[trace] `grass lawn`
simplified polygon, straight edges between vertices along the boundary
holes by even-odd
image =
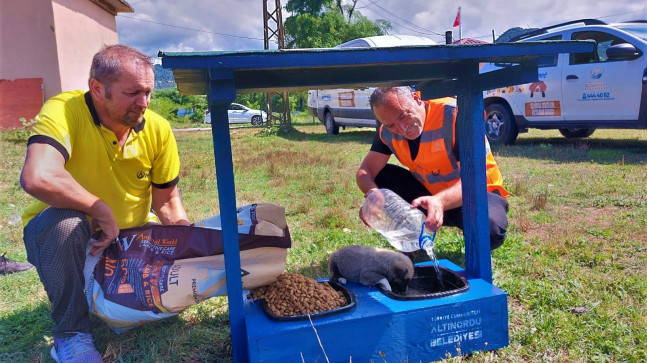
[[[534,131],[521,135],[515,145],[498,149],[495,154],[510,193],[509,232],[505,245],[493,252],[493,283],[508,293],[510,345],[500,350],[447,359],[458,362],[647,362],[647,159],[647,130],[599,130],[587,139],[565,139],[556,131]],[[288,255],[287,270],[312,277],[327,276],[328,255],[348,243],[389,247],[387,242],[360,222],[357,212],[364,199],[354,180],[356,169],[369,148],[374,133],[372,129],[346,129],[336,136],[326,135],[323,125],[306,116],[294,121],[295,131],[276,134],[259,128],[237,127],[231,134],[238,205],[266,202],[285,206],[293,243]],[[192,307],[175,317],[148,324],[117,336],[97,319],[93,336],[106,362],[231,362],[227,299],[219,296]],[[48,361],[52,343],[47,297],[34,270],[0,277],[0,361],[23,362]],[[220,213],[210,131],[176,133],[182,162],[180,186],[190,220],[197,220]],[[19,215],[31,199],[20,189],[18,178],[24,158],[26,136],[19,131],[0,134],[4,159],[0,166],[0,251],[13,260],[26,261]],[[455,228],[441,228],[436,239],[436,254],[460,265],[464,263],[462,233]]]

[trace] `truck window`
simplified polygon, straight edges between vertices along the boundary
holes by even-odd
[[[577,32],[573,33],[571,38],[574,40],[596,40],[596,45],[592,53],[570,54],[570,64],[573,65],[578,64],[607,62],[608,60],[606,53],[606,50],[612,45],[620,44],[628,42],[619,37],[608,33],[595,31],[586,31],[582,32]]]
[[[366,40],[360,39],[357,39],[335,46],[341,48],[356,47],[370,47],[370,45]]]
[[[540,68],[545,67],[553,67],[557,66],[558,60],[559,55],[556,55],[552,56],[552,62],[549,57],[547,61],[545,58],[541,58],[539,66]],[[545,41],[562,40],[562,35],[558,35],[554,36],[540,39],[541,41]]]

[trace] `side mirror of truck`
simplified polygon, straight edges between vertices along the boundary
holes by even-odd
[[[637,58],[641,56],[642,52],[630,43],[621,43],[623,44],[612,45],[606,50],[606,54],[609,60],[617,61],[628,60],[632,60]]]

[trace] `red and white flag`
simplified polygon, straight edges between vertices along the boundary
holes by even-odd
[[[460,8],[459,8],[454,22],[453,27],[456,27],[460,25]]]

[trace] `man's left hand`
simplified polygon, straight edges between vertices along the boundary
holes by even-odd
[[[441,198],[434,196],[425,196],[414,199],[411,205],[413,209],[421,206],[427,210],[427,217],[425,223],[428,229],[432,231],[435,231],[442,226],[443,222],[444,210],[444,206],[442,202]]]

